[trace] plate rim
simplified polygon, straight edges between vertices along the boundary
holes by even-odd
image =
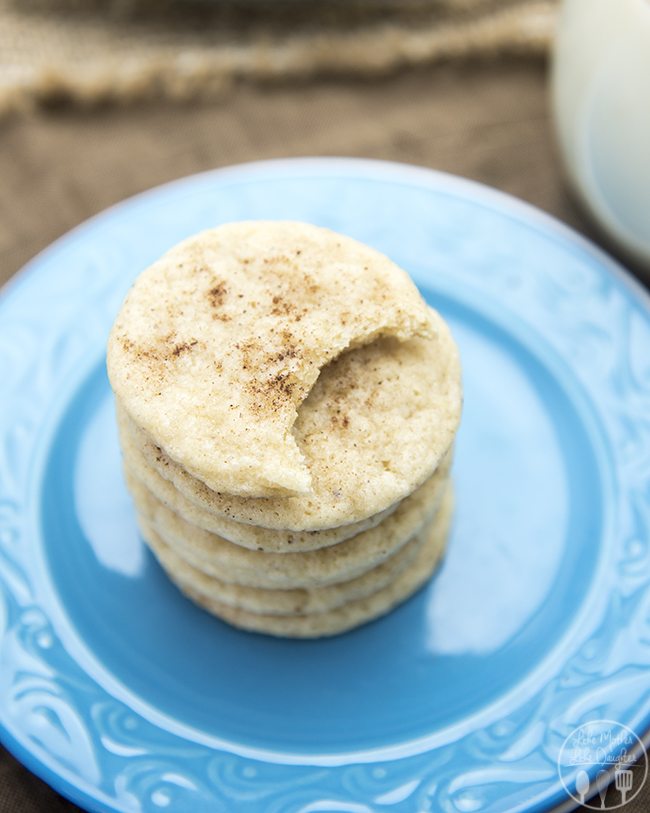
[[[324,156],[313,155],[256,160],[217,167],[178,177],[128,196],[106,207],[64,232],[30,258],[0,286],[0,305],[37,270],[39,263],[70,238],[129,204],[145,204],[148,198],[169,192],[200,180],[208,181],[212,178],[247,173],[254,175],[256,171],[277,170],[279,175],[284,168],[320,169],[333,164],[342,166],[347,170],[358,168],[374,169],[401,176],[405,173],[414,179],[439,180],[443,185],[476,192],[483,204],[496,203],[501,211],[524,215],[517,220],[530,220],[544,232],[551,230],[593,256],[606,266],[650,311],[650,291],[621,261],[578,230],[537,206],[513,194],[474,179],[434,168],[398,161],[340,155]]]

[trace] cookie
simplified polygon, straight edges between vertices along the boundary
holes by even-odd
[[[306,615],[325,612],[336,609],[351,601],[364,598],[385,587],[397,577],[415,557],[429,530],[428,525],[423,528],[398,551],[378,565],[355,578],[324,586],[310,588],[272,589],[245,586],[226,581],[197,569],[177,551],[166,544],[149,521],[140,516],[138,522],[142,535],[164,569],[176,580],[190,586],[192,590],[209,600],[213,599],[229,607],[257,614],[284,616]]]
[[[323,370],[300,410],[292,432],[311,475],[311,489],[305,494],[252,499],[212,490],[176,462],[131,418],[118,398],[118,419],[123,447],[135,447],[153,469],[173,483],[182,494],[203,510],[241,522],[268,528],[302,531],[321,530],[363,521],[393,506],[420,486],[435,471],[452,444],[460,418],[462,402],[460,367],[456,347],[445,323],[434,311],[428,312],[436,338],[418,338],[405,341],[384,338],[340,356]]]
[[[138,450],[126,443],[123,449],[124,466],[129,489],[138,503],[147,506],[145,514],[151,513],[151,507],[162,504],[160,512],[166,507],[174,518],[175,531],[171,534],[177,538],[190,537],[203,540],[200,547],[210,551],[209,537],[198,533],[189,533],[185,524],[256,552],[275,553],[293,553],[314,551],[335,545],[355,537],[359,548],[360,535],[382,523],[395,511],[400,510],[400,521],[415,527],[419,519],[415,519],[416,515],[424,516],[431,511],[430,507],[440,490],[439,485],[446,478],[451,462],[451,450],[447,454],[434,474],[409,496],[384,511],[359,522],[319,531],[291,531],[280,529],[269,529],[235,521],[226,517],[209,512],[189,500],[168,480],[163,477],[147,464]]]
[[[448,484],[447,474],[443,471],[436,474],[415,494],[403,501],[395,512],[380,524],[346,541],[316,550],[296,553],[271,553],[249,550],[233,544],[224,538],[191,525],[167,507],[127,470],[127,481],[139,513],[167,546],[199,570],[227,582],[259,588],[281,589],[318,587],[354,578],[377,566],[394,554],[432,518],[438,508]]]
[[[311,472],[292,430],[299,410],[325,367],[342,353],[388,336],[399,342],[416,337],[434,337],[435,326],[418,291],[406,273],[380,253],[348,237],[304,223],[261,221],[229,224],[200,233],[180,243],[140,275],[129,292],[116,319],[108,342],[107,367],[112,388],[132,420],[180,467],[214,491],[250,497],[311,493]]]
[[[185,595],[206,610],[233,625],[243,629],[282,637],[311,638],[335,635],[366,623],[385,614],[408,598],[427,582],[443,555],[452,512],[451,495],[446,501],[440,518],[425,541],[419,548],[415,559],[388,585],[366,597],[350,601],[335,609],[325,612],[284,616],[256,613],[232,607],[198,590],[191,582],[175,571],[168,574]]]

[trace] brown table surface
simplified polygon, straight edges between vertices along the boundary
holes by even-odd
[[[545,71],[540,64],[516,61],[432,68],[379,81],[331,81],[294,86],[243,87],[223,102],[189,106],[151,105],[129,110],[105,109],[83,112],[64,109],[0,123],[0,283],[4,282],[38,251],[79,222],[130,195],[166,181],[201,170],[250,160],[301,155],[344,155],[380,158],[424,165],[473,178],[512,193],[548,211],[589,237],[598,239],[597,233],[571,200],[564,185],[551,134]],[[2,751],[0,755],[0,813],[52,813],[76,810]],[[626,813],[650,811],[650,781],[640,796],[626,806]]]

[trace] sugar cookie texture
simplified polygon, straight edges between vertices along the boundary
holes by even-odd
[[[179,244],[139,276],[122,305],[109,339],[107,365],[115,397],[126,479],[136,506],[141,533],[165,570],[185,594],[217,616],[243,628],[280,636],[313,637],[338,633],[382,615],[425,583],[442,554],[451,518],[449,471],[463,401],[457,348],[443,319],[426,305],[408,275],[386,257],[348,237],[307,224],[288,222],[231,223],[202,233]]]

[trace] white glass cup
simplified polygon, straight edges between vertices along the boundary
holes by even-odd
[[[650,269],[650,0],[562,0],[552,64],[552,104],[558,139],[568,174],[578,194],[603,229],[633,260],[646,269]]]

